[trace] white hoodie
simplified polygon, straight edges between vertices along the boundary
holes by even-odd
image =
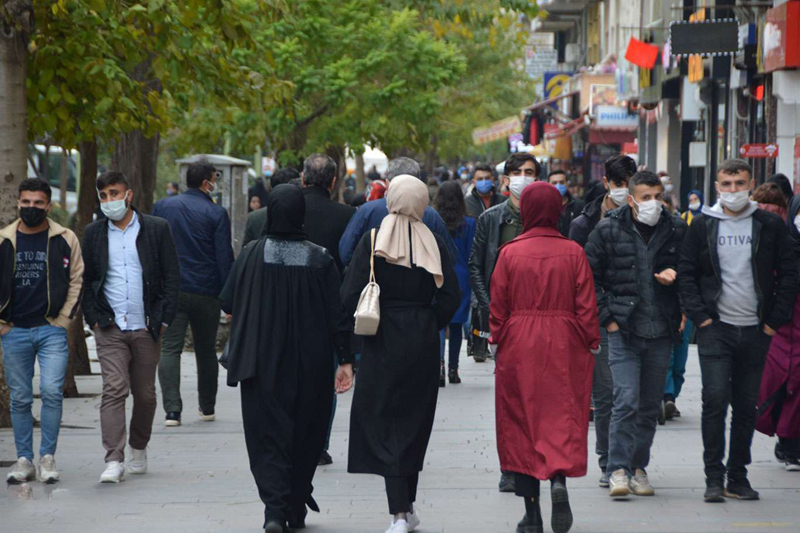
[[[751,201],[749,206],[741,213],[734,217],[726,214],[719,202],[712,207],[703,206],[702,214],[719,219],[719,230],[716,245],[721,273],[722,291],[718,301],[718,311],[722,322],[742,327],[759,325],[758,308],[758,299],[755,286],[752,263],[752,236],[753,226],[752,215],[758,208],[758,203]]]

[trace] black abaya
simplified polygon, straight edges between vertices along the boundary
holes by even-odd
[[[437,290],[432,274],[420,268],[408,268],[388,263],[381,257],[375,257],[375,276],[380,289],[380,325],[376,336],[363,337],[363,346],[351,412],[348,472],[377,474],[386,477],[409,477],[421,472],[433,424],[439,387],[439,330],[448,324],[460,304],[460,290],[447,248],[436,236],[442,263],[443,286]],[[358,245],[342,286],[342,300],[349,315],[354,313],[361,292],[369,280],[370,236],[367,232]]]

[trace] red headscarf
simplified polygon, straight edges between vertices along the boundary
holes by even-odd
[[[557,231],[559,219],[563,210],[562,197],[555,187],[545,182],[536,182],[524,188],[520,201],[520,209],[523,226],[523,234],[527,233],[534,228],[545,228]]]

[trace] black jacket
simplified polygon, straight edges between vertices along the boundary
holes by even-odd
[[[473,188],[470,194],[465,199],[468,215],[476,219],[480,217],[480,215],[486,211],[485,205],[479,195],[477,189]],[[495,191],[493,191],[489,208],[499,205],[507,201],[509,198]]]
[[[470,283],[473,293],[480,309],[488,313],[490,301],[490,281],[498,258],[502,223],[510,221],[510,215],[507,210],[506,203],[503,203],[487,210],[480,216],[477,223],[475,236],[468,264]]]
[[[630,334],[630,315],[640,302],[638,271],[636,263],[637,253],[637,244],[635,240],[641,238],[634,226],[630,206],[624,206],[608,213],[597,225],[590,235],[585,251],[593,271],[598,304],[599,320],[602,327],[606,327],[613,322],[617,323],[622,334],[626,337]],[[664,210],[649,244],[657,249],[652,275],[669,268],[677,270],[681,244],[686,233],[686,224]],[[677,284],[663,286],[652,278],[654,286],[655,307],[661,310],[663,319],[667,321],[673,333],[677,338],[681,320],[681,312]]]
[[[793,244],[784,221],[776,215],[758,208],[753,214],[752,244],[753,254],[753,276],[758,297],[758,312],[761,323],[775,330],[790,321],[798,285],[798,275]],[[709,319],[719,320],[717,304],[722,288],[717,242],[719,227],[719,219],[699,214],[693,219],[680,255],[678,284],[685,311],[697,326]]]
[[[166,220],[153,216],[144,215],[138,212],[140,228],[136,242],[138,254],[143,273],[144,306],[147,329],[156,341],[160,334],[162,324],[170,325],[176,314],[180,280],[180,271],[179,262],[169,225]],[[108,253],[108,220],[102,219],[89,224],[85,230],[83,245],[85,269],[84,274],[84,289],[83,309],[86,322],[92,327],[97,323],[101,329],[115,323],[115,316],[105,296],[104,287],[109,262]]]
[[[580,216],[584,209],[585,205],[583,201],[575,198],[569,193],[567,193],[568,203],[564,205],[564,209],[559,219],[558,229],[564,237],[572,238],[570,236],[571,223]]]
[[[591,233],[601,219],[602,209],[602,202],[606,199],[604,195],[585,205],[581,214],[571,222],[568,237],[582,246],[585,247]]]
[[[247,215],[244,236],[242,242],[242,249],[250,242],[259,239],[261,236],[267,220],[267,207],[265,206],[252,212]]]
[[[306,207],[304,222],[304,226],[310,242],[327,249],[333,258],[340,274],[344,270],[339,254],[339,244],[342,236],[350,220],[357,210],[353,207],[331,200],[329,192],[321,187],[309,186],[302,189]]]

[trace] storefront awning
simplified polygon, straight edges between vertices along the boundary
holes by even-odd
[[[637,127],[598,127],[594,126],[590,129],[589,136],[589,144],[622,144],[635,142],[637,135]]]
[[[581,91],[571,91],[573,92],[564,93],[560,95],[534,104],[523,109],[525,111],[534,111],[543,108],[560,100],[564,98],[573,96],[578,95]]]
[[[583,116],[565,124],[560,125],[558,128],[549,132],[545,133],[545,139],[550,140],[572,135],[586,126],[586,122]]]

